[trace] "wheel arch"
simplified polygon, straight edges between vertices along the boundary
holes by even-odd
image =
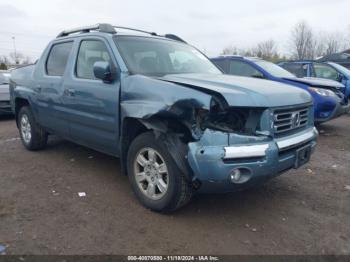
[[[191,138],[191,132],[186,125],[177,119],[170,119],[163,117],[153,117],[148,119],[130,118],[129,117],[124,119],[121,132],[120,155],[122,173],[127,176],[127,169],[126,165],[128,149],[133,140],[142,133],[152,131],[157,139],[161,139],[165,144],[171,156],[185,176],[189,180],[191,180],[193,176],[192,171],[187,161],[188,148],[187,144]]]
[[[15,101],[15,118],[17,126],[18,128],[18,117],[20,109],[25,106],[30,106],[30,104],[28,100],[24,98],[15,98],[14,103]]]

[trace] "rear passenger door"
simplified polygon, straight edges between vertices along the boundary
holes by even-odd
[[[115,155],[118,147],[119,129],[119,110],[120,74],[118,73],[115,80],[110,83],[105,83],[101,80],[95,78],[93,71],[94,63],[100,61],[107,61],[116,70],[117,64],[112,52],[111,48],[106,40],[102,38],[89,38],[79,40],[76,46],[75,55],[75,62],[70,69],[71,73],[69,81],[65,82],[64,86],[69,103],[70,111],[70,126],[71,138],[78,143],[91,147],[103,152]]]
[[[69,114],[67,110],[67,105],[65,100],[63,84],[65,80],[65,76],[67,71],[67,65],[72,51],[73,41],[65,41],[61,42],[55,42],[49,47],[47,56],[44,56],[44,61],[40,62],[36,71],[35,72],[35,79],[37,79],[33,89],[35,93],[36,100],[36,106],[38,113],[40,124],[49,130],[58,135],[65,137],[69,136]]]

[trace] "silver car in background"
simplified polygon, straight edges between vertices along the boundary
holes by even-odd
[[[2,70],[0,70],[0,115],[7,115],[12,114],[10,102],[9,83],[10,79],[10,75],[11,75],[10,71]]]

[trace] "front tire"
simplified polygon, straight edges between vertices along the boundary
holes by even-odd
[[[21,139],[22,143],[27,149],[32,151],[41,149],[45,147],[47,143],[48,136],[44,129],[35,122],[34,117],[29,106],[25,106],[20,109],[18,117],[18,126]]]
[[[127,159],[127,166],[129,179],[132,187],[139,201],[146,207],[154,211],[165,212],[171,212],[185,205],[191,198],[193,190],[190,184],[183,175],[165,146],[164,142],[154,136],[153,132],[148,132],[140,135],[134,139],[129,148]]]

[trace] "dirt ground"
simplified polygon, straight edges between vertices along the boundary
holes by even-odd
[[[27,152],[21,144],[14,120],[9,118],[0,118],[0,244],[6,247],[5,254],[183,254],[350,254],[350,116],[344,116],[320,127],[321,132],[317,150],[309,164],[298,170],[293,170],[269,182],[261,188],[227,195],[197,195],[190,204],[171,215],[161,215],[145,209],[137,202],[129,186],[127,177],[120,175],[120,167],[117,159],[99,153],[56,138],[51,139],[46,150],[38,152]],[[79,197],[78,192],[85,192],[87,197]]]

